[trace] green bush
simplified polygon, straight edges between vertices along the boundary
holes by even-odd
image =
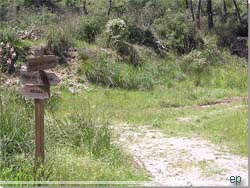
[[[136,67],[127,64],[114,62],[104,57],[98,57],[100,58],[90,60],[85,63],[79,68],[78,72],[80,73],[84,73],[89,81],[93,83],[103,85],[109,87],[117,87],[125,89],[152,89],[154,84],[154,81],[152,77],[151,78],[151,73],[146,71],[144,68]]]
[[[5,43],[9,42],[10,43],[16,44],[21,42],[20,41],[18,37],[18,35],[17,35],[15,30],[7,27],[8,28],[0,28],[0,41]]]
[[[67,25],[63,26],[59,26],[51,28],[48,32],[46,37],[47,45],[47,50],[52,52],[54,54],[60,58],[58,62],[65,63],[67,62],[66,58],[67,54],[67,49],[68,49],[73,45],[72,42],[73,38],[72,36],[72,32],[71,28],[67,27]]]
[[[109,20],[107,24],[106,25],[106,31],[105,31],[107,38],[107,46],[118,50],[119,52],[119,49],[123,48],[125,41],[126,43],[127,31],[127,26],[124,20],[120,19],[112,19],[114,20]]]
[[[21,65],[25,60],[26,52],[28,48],[28,46],[21,41],[17,35],[15,30],[11,28],[7,27],[5,28],[0,28],[0,67],[1,71],[11,73],[15,72]]]
[[[97,16],[92,16],[94,17],[88,17],[80,19],[78,28],[77,29],[75,33],[75,37],[79,40],[84,40],[88,42],[94,42],[97,35],[100,34],[103,28],[106,20],[101,17]]]
[[[182,54],[185,53],[189,52],[194,49],[200,47],[203,43],[201,38],[196,35],[194,24],[188,20],[187,21],[186,15],[182,13],[172,15],[168,15],[162,18],[155,20],[153,27],[156,33],[164,42],[166,46],[177,52]]]
[[[181,68],[182,72],[186,74],[186,78],[192,80],[196,86],[206,87],[229,88],[233,89],[237,88],[244,91],[247,87],[247,63],[241,58],[234,56],[230,55],[230,53],[226,51],[220,51],[214,47],[208,46],[212,44],[217,44],[214,42],[209,43],[211,44],[206,45],[207,49],[195,50],[184,56],[179,60],[177,62]]]

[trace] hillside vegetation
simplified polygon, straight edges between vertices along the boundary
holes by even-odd
[[[164,131],[166,135],[177,136],[189,136],[198,135],[215,143],[229,146],[233,152],[245,156],[247,155],[247,111],[244,99],[247,95],[247,36],[248,30],[246,1],[216,0],[79,0],[1,0],[0,8],[0,128],[1,161],[0,180],[47,180],[60,181],[107,180],[111,181],[148,180],[148,174],[134,163],[131,157],[114,143],[115,138],[111,130],[117,123],[128,123],[136,126],[151,125]],[[32,101],[27,101],[18,93],[22,85],[17,81],[21,66],[25,65],[27,56],[32,55],[35,46],[43,46],[46,54],[53,54],[59,57],[59,65],[54,71],[62,78],[60,84],[52,89],[52,97],[47,101],[45,122],[46,130],[46,156],[45,175],[34,174],[33,163],[34,139],[34,122]],[[228,99],[230,105],[201,109],[187,107],[216,104]],[[223,110],[232,107],[231,101],[241,106],[236,111]],[[191,120],[183,124],[177,118],[191,117]],[[223,109],[222,114],[217,112]]]

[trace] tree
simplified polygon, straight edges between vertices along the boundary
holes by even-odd
[[[193,21],[195,21],[194,13],[192,0],[190,0],[190,8],[192,16]]]
[[[196,24],[197,28],[201,29],[200,28],[200,19],[201,5],[201,0],[198,0],[197,2],[196,15]]]
[[[223,5],[222,12],[222,20],[224,23],[227,19],[227,9],[226,2],[227,1],[223,0],[223,4],[222,7]]]
[[[236,13],[239,21],[241,25],[242,21],[239,8],[238,8],[236,0],[233,0],[233,1],[235,8]]]
[[[50,0],[24,0],[23,3],[24,6],[28,7],[33,6],[39,9],[40,7],[44,6],[48,8],[49,10],[54,11],[55,9],[59,9],[59,7],[55,4],[60,0],[52,0],[54,1]],[[69,1],[71,0],[66,0]]]
[[[108,15],[110,15],[112,7],[112,0],[108,0]]]
[[[6,17],[7,12],[6,8],[4,4],[2,4],[0,8],[0,21],[4,21]]]
[[[35,0],[35,5],[38,9],[40,6],[40,0]]]
[[[185,6],[187,10],[189,7],[189,5],[188,0],[185,0],[185,4],[187,6]]]
[[[87,1],[88,0],[83,0],[82,4],[83,2],[83,13],[86,15],[88,15],[88,12],[86,7]]]
[[[208,23],[208,27],[209,29],[213,28],[213,11],[212,4],[212,0],[207,0],[207,11]]]

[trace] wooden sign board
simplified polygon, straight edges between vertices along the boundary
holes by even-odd
[[[48,99],[50,96],[50,87],[45,85],[38,85],[27,84],[22,88],[21,92],[23,96],[24,95],[27,99]]]
[[[36,71],[50,69],[56,67],[56,66],[58,62],[58,60],[56,56],[52,55],[45,55],[43,56],[37,57],[27,58],[27,70],[30,71]]]
[[[21,70],[20,73],[21,83],[24,84],[36,84],[40,85],[45,84],[43,79],[42,76],[39,71],[34,72],[30,72],[23,70]],[[44,76],[45,75],[49,85],[53,86],[57,85],[60,81],[60,80],[56,75],[55,73],[49,72],[44,72]]]

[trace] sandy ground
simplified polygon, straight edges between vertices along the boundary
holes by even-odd
[[[124,125],[115,126],[114,128],[119,138],[116,144],[119,144],[129,153],[133,156],[136,163],[147,170],[151,177],[152,183],[148,184],[151,185],[180,186],[226,186],[235,185],[229,182],[230,176],[241,176],[241,185],[247,186],[248,182],[248,163],[247,158],[245,158],[231,154],[226,147],[218,147],[205,140],[197,138],[166,137],[161,131],[148,126],[141,126],[136,128],[125,123]]]

